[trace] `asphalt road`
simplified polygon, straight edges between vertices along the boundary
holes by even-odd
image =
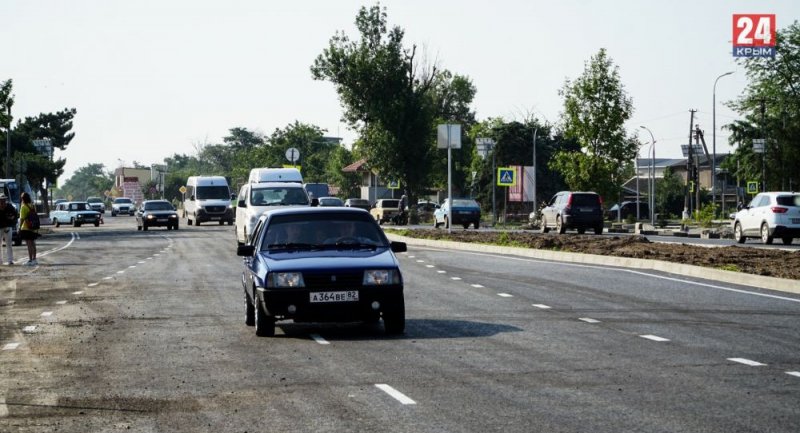
[[[133,217],[107,218],[102,227],[61,228],[39,241],[41,267],[0,267],[0,432],[173,432],[351,432],[755,432],[795,432],[800,424],[800,296],[654,273],[415,247],[400,256],[406,289],[407,328],[405,336],[387,337],[377,325],[314,325],[279,322],[276,338],[259,338],[244,323],[240,271],[232,227],[212,225],[136,232]]]

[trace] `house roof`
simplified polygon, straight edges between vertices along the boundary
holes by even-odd
[[[366,158],[363,158],[347,166],[342,169],[343,172],[363,172],[368,171]]]

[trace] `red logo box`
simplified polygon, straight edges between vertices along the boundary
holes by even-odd
[[[733,14],[733,47],[774,47],[776,35],[776,14]]]

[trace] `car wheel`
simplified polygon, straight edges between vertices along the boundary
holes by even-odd
[[[175,223],[173,226],[173,230],[178,230],[179,228],[179,223]]]
[[[397,304],[383,312],[384,328],[386,333],[390,335],[398,335],[404,333],[405,323],[405,311],[403,298],[401,298]]]
[[[60,221],[59,223],[58,219],[54,219],[54,224],[56,228],[60,227]]]
[[[148,231],[148,227],[144,222],[142,225],[142,230],[144,231]]]
[[[741,244],[746,242],[746,238],[743,234],[743,231],[740,223],[738,221],[735,225],[734,232],[734,238],[736,242]]]
[[[479,221],[475,221],[474,223],[474,227],[477,231],[478,230],[480,226],[480,222]]]
[[[193,222],[190,218],[189,220],[187,215],[187,225],[192,226],[193,224]]]
[[[449,219],[450,218],[446,217],[444,219],[444,224],[445,228],[450,228],[450,224]]]
[[[541,220],[540,227],[540,232],[544,234],[549,232],[549,228],[547,226],[547,222],[545,217],[543,216]]]
[[[137,231],[141,231],[142,230],[142,226],[138,225],[137,226]]]
[[[468,229],[470,224],[469,223],[466,223],[462,224],[462,225],[465,230]]]
[[[585,234],[585,228],[578,228],[577,230],[578,234]]]
[[[246,291],[244,292],[245,310],[245,324],[248,326],[255,326],[255,309],[254,305],[251,301]]]
[[[95,222],[94,225],[95,227],[99,227],[100,223],[99,220]]]
[[[767,223],[763,223],[761,229],[761,238],[763,243],[768,245],[773,243],[773,237],[769,235],[769,228]]]
[[[438,229],[440,225],[437,220],[435,216],[434,215],[433,224],[434,228]]]
[[[556,224],[556,231],[560,234],[564,234],[566,231],[566,227],[563,223],[563,217],[559,216],[557,219]]]
[[[594,228],[594,233],[597,235],[601,235],[603,232],[603,228],[605,227],[601,224]]]
[[[275,332],[275,321],[274,317],[268,316],[264,310],[260,302],[254,299],[254,306],[256,335],[262,337],[274,336]]]
[[[791,245],[793,238],[791,237],[783,237],[782,240],[783,244],[786,245]]]

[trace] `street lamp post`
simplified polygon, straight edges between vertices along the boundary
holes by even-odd
[[[712,206],[714,206],[716,202],[716,126],[716,117],[715,113],[716,105],[715,98],[716,100],[716,86],[719,79],[725,76],[733,74],[735,71],[729,71],[718,76],[714,83],[712,95],[713,102],[712,107],[712,162],[711,178],[712,182]]]
[[[11,107],[13,102],[10,98],[7,102],[7,108],[8,120],[6,136],[7,137],[6,148],[5,174],[5,178],[11,178],[10,163],[11,136],[11,125],[12,121],[11,116]]]
[[[640,126],[640,128],[647,130],[651,137],[651,166],[649,172],[652,170],[652,177],[649,182],[649,193],[648,191],[649,199],[649,209],[651,220],[651,225],[655,225],[655,190],[656,192],[655,183],[656,178],[655,173],[656,170],[655,165],[655,144],[656,142],[652,133],[649,128],[644,126]]]
[[[533,138],[533,156],[532,183],[532,201],[533,207],[532,211],[536,216],[537,203],[537,199],[536,194],[537,190],[536,165],[536,141],[538,130],[537,126],[534,131]]]

